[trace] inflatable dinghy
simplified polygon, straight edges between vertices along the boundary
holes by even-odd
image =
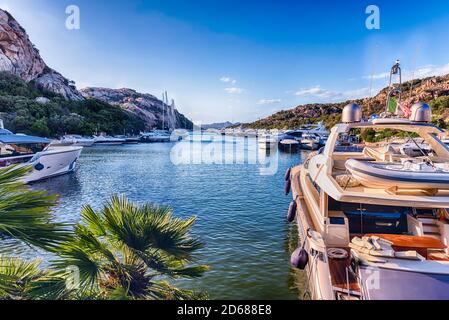
[[[449,189],[449,164],[430,164],[425,162],[417,163],[406,161],[402,163],[363,162],[357,160],[349,159],[345,165],[347,170],[362,184],[367,187],[386,189],[393,187],[408,189]]]

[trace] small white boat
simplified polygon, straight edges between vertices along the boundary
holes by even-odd
[[[391,187],[397,187],[407,189],[449,189],[449,168],[448,164],[432,164],[428,162],[419,162],[405,161],[402,163],[387,163],[364,161],[351,159],[346,162],[346,168],[361,184],[372,188],[387,189]]]
[[[125,143],[126,141],[127,140],[122,138],[118,138],[107,136],[96,136],[95,138],[94,136],[95,144],[96,145],[120,145]]]
[[[304,133],[301,138],[300,142],[301,144],[301,148],[308,150],[316,150],[318,149],[320,145],[320,141],[317,135],[316,137],[314,134]]]

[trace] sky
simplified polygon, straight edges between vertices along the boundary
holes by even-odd
[[[179,110],[197,123],[254,121],[278,111],[292,108],[300,104],[343,101],[373,95],[388,84],[388,72],[395,60],[400,58],[406,79],[449,73],[449,46],[447,30],[449,30],[449,0],[420,1],[346,0],[334,1],[316,0],[312,1],[220,0],[113,0],[0,0],[0,8],[8,10],[26,30],[48,65],[76,82],[79,89],[88,86],[115,88],[125,87],[160,97],[165,89],[174,100]],[[75,4],[80,9],[80,29],[71,30],[66,28],[66,7]],[[378,29],[368,29],[365,23],[374,21],[366,11],[368,5],[375,5],[380,9]]]

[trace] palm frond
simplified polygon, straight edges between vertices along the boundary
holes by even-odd
[[[65,278],[62,274],[47,270],[40,270],[40,261],[36,260],[30,262],[15,258],[4,257],[0,257],[0,299],[7,299],[11,300],[20,299],[41,300],[56,299],[61,299],[69,296],[69,291],[66,289]]]
[[[191,253],[197,250],[203,246],[199,239],[190,236],[190,231],[196,219],[194,217],[185,220],[178,218],[174,218],[171,209],[167,207],[162,207],[149,204],[138,206],[131,203],[123,196],[114,196],[108,205],[101,211],[102,219],[106,224],[111,237],[120,242],[135,250],[144,251],[151,249],[158,249],[182,259],[189,259]]]
[[[171,285],[165,281],[158,281],[160,282],[155,282],[148,288],[148,292],[147,294],[149,298],[157,300],[208,300],[208,295],[203,292],[199,292],[192,290],[187,290],[178,288]]]
[[[194,278],[199,277],[208,270],[207,266],[190,266],[193,252],[202,246],[198,239],[190,236],[190,230],[195,220],[194,218],[184,220],[173,217],[171,209],[148,204],[144,205],[136,205],[123,196],[113,196],[101,211],[95,211],[89,205],[82,208],[82,221],[76,226],[72,237],[57,248],[58,259],[52,263],[53,267],[58,269],[75,266],[79,269],[82,289],[77,296],[94,297],[105,299],[156,299],[163,298],[176,299],[191,298],[196,296],[193,291],[179,289],[166,284],[154,283],[153,279],[170,278]]]
[[[0,235],[4,237],[10,237],[18,239],[30,245],[33,245],[48,250],[52,250],[60,243],[64,241],[68,238],[68,225],[61,223],[52,222],[51,208],[56,204],[57,197],[48,195],[44,192],[38,191],[31,191],[27,186],[20,182],[18,182],[29,169],[25,167],[8,167],[0,169]]]
[[[173,278],[196,278],[200,277],[209,270],[209,267],[205,265],[193,266],[186,266],[187,261],[174,258],[165,254],[156,252],[148,253],[149,252],[141,253],[137,252],[134,254],[138,255],[141,260],[144,261],[147,266],[154,276],[167,276]]]

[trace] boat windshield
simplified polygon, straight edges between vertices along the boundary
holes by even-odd
[[[449,300],[449,275],[428,273],[413,272],[381,268],[366,267],[362,266],[359,270],[367,298],[375,300]]]
[[[437,153],[435,152],[427,141],[416,133],[386,128],[377,129],[369,127],[370,128],[353,128],[348,132],[340,133],[335,146],[334,152],[363,152],[365,147],[387,153],[412,157],[437,156]],[[435,134],[431,134],[429,138],[435,140],[444,147],[444,145]],[[444,148],[447,149],[446,145]]]

